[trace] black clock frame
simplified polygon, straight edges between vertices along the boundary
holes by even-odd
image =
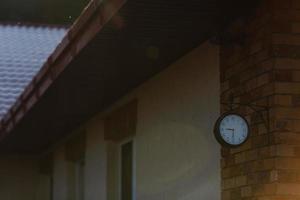
[[[214,134],[217,141],[224,147],[232,148],[236,148],[241,146],[247,142],[250,136],[250,132],[251,134],[249,123],[247,119],[243,116],[238,113],[234,112],[227,112],[223,114],[217,119],[217,120],[214,127]],[[235,145],[230,144],[225,141],[222,137],[220,131],[220,124],[223,119],[229,115],[235,115],[240,117],[244,120],[245,120],[248,130],[248,133],[246,139],[241,144]]]

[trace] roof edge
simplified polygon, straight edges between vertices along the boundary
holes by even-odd
[[[11,26],[28,27],[43,27],[52,28],[65,29],[69,29],[71,25],[55,24],[36,23],[34,22],[28,22],[24,21],[26,22],[9,21],[0,21],[0,26]]]
[[[4,116],[0,122],[0,141],[1,141],[14,130],[18,123],[22,120],[59,76],[76,56],[96,35],[115,15],[126,2],[126,0],[108,0],[100,2],[99,0],[91,0],[89,4],[84,8],[80,16],[78,17],[70,28],[65,36],[48,59],[41,69],[14,104],[11,108]]]

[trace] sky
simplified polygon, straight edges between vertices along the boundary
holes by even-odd
[[[12,22],[30,22],[48,24],[53,24],[70,25],[79,15],[83,9],[88,3],[91,0],[0,0],[0,23],[5,21]],[[228,13],[221,13],[221,20],[230,13],[232,14],[232,8],[247,7],[253,7],[252,3],[253,4],[257,4],[258,0],[247,1],[249,5],[245,5],[246,1],[236,0],[217,0],[221,9]],[[244,9],[235,9],[235,11],[240,11],[244,13],[238,13],[239,16],[243,15],[247,15]]]
[[[54,24],[69,25],[78,17],[82,10],[89,1],[90,0],[1,0],[0,5],[0,22],[28,22],[48,24]]]

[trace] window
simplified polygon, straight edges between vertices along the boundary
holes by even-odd
[[[50,200],[54,200],[54,179],[53,175],[51,175],[50,180],[50,184],[49,188],[50,186],[50,192],[49,190],[50,196]]]
[[[134,192],[133,173],[133,141],[131,141],[121,145],[121,160],[120,158],[121,167],[120,165],[121,171],[121,182],[120,180],[121,186],[120,185],[121,192],[121,200],[133,200]]]
[[[76,200],[84,200],[84,185],[85,169],[85,165],[84,161],[77,161],[75,167],[75,183],[76,181],[75,187],[76,195]]]
[[[80,160],[77,161],[69,162],[68,163],[68,173],[67,178],[68,192],[67,197],[68,195],[68,199],[75,200],[84,200],[84,196],[85,184],[84,186],[85,180],[85,165],[84,161]]]
[[[74,200],[84,200],[85,190],[85,162],[86,140],[86,135],[84,130],[78,130],[74,136],[67,141],[65,148],[65,158],[67,162],[67,199]]]
[[[53,180],[54,174],[54,167],[53,156],[52,154],[48,154],[40,159],[39,162],[39,178],[38,187],[36,191],[36,193],[37,199],[50,200],[54,200],[53,196],[53,192],[54,178]]]
[[[135,145],[134,140],[127,140],[124,142],[111,142],[108,144],[107,171],[108,169],[107,178],[107,184],[108,200],[135,200]]]

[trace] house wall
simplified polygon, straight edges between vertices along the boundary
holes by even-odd
[[[86,129],[87,135],[86,161],[85,192],[85,199],[90,200],[97,200],[101,199],[106,200],[107,198],[106,191],[106,187],[107,175],[106,177],[107,168],[106,170],[107,164],[107,144],[104,140],[104,125],[102,120],[95,119],[97,120],[91,120],[88,125]]]
[[[53,199],[58,200],[67,200],[68,194],[68,163],[65,158],[65,148],[63,147],[59,147],[54,153],[54,157],[53,176]]]
[[[219,114],[219,72],[218,47],[206,43],[195,49],[173,64],[167,69],[142,85],[123,98],[105,112],[98,115],[83,125],[87,136],[85,157],[86,155],[85,198],[89,200],[103,199],[115,200],[113,181],[111,161],[107,163],[107,158],[110,154],[110,142],[104,140],[104,124],[103,120],[107,114],[133,99],[138,99],[138,118],[135,138],[136,160],[136,199],[151,200],[161,200],[170,199],[175,200],[220,199],[220,149],[213,136],[213,125]],[[68,174],[63,157],[58,149],[58,155],[55,159],[54,176],[55,182],[54,196],[56,200],[66,199],[67,189],[64,189],[66,183],[64,177]]]
[[[39,181],[38,166],[37,162],[33,159],[28,158],[24,158],[17,156],[6,156],[2,155],[0,161],[0,199],[7,200],[31,200],[35,199],[36,195],[36,189]]]
[[[138,118],[136,140],[137,192],[137,199],[149,200],[152,199],[160,200],[171,199],[176,200],[219,199],[220,185],[219,145],[215,141],[213,134],[213,125],[219,114],[219,79],[218,48],[207,43],[188,54],[179,60],[169,68],[139,88],[137,93],[138,105]]]
[[[251,127],[250,138],[245,144],[236,149],[222,148],[222,155],[222,200],[239,199],[243,200],[254,199],[264,199],[273,200],[284,199],[288,200],[300,199],[300,156],[299,151],[300,133],[300,83],[300,29],[299,18],[300,0],[287,1],[269,0],[262,0],[249,18],[232,23],[226,31],[234,36],[247,36],[242,43],[222,44],[220,48],[221,56],[220,60],[221,80],[221,101],[226,102],[233,97],[234,102],[240,103],[234,110],[247,117]]]

